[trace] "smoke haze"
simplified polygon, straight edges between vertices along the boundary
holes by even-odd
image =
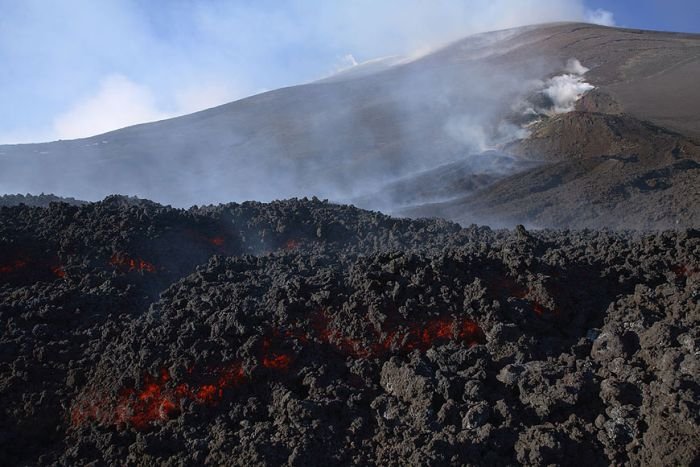
[[[568,111],[590,87],[582,78],[587,69],[572,57],[541,53],[535,45],[544,37],[532,25],[466,36],[470,32],[549,20],[583,18],[588,13],[581,2],[568,0],[534,1],[419,2],[407,1],[325,3],[297,0],[280,9],[216,2],[176,2],[159,17],[148,17],[135,2],[107,2],[104,12],[78,0],[66,3],[78,14],[77,24],[90,23],[90,28],[66,31],[67,38],[50,36],[44,31],[30,31],[56,44],[55,50],[36,59],[63,60],[78,67],[74,100],[54,117],[48,133],[68,140],[44,144],[0,146],[0,193],[50,193],[93,201],[114,193],[139,196],[175,206],[313,196],[391,211],[397,207],[396,183],[408,191],[450,168],[469,184],[458,183],[459,195],[522,169],[522,164],[499,151],[504,145],[528,135],[527,124],[545,115]],[[65,17],[67,11],[31,1],[15,9],[43,19],[31,26],[57,32],[51,13]],[[196,113],[170,119],[259,89],[311,78],[323,78],[306,84],[269,91]],[[421,191],[411,202],[426,203],[457,195],[444,189]],[[106,62],[122,66],[89,68],[95,63],[78,58],[100,50],[108,54]],[[537,107],[527,99],[534,94],[548,96],[549,105]],[[299,54],[308,43],[325,44],[314,54]],[[95,91],[86,92],[90,75],[99,77]],[[102,34],[96,28],[108,18],[114,19]],[[72,82],[65,66],[57,80]],[[125,48],[129,61],[118,51],[128,32]],[[158,122],[108,131],[142,121]],[[16,121],[28,118],[20,107]],[[156,70],[137,76],[135,70]],[[6,22],[3,33],[16,27]],[[94,137],[73,139],[96,133]]]
[[[113,193],[135,195],[178,206],[223,202],[313,196],[391,211],[397,204],[396,196],[384,194],[388,185],[426,178],[424,172],[455,163],[461,176],[483,181],[512,174],[521,165],[497,152],[501,146],[529,134],[519,104],[534,92],[548,92],[555,87],[557,76],[576,76],[565,71],[582,64],[544,55],[533,49],[525,56],[521,48],[536,41],[537,28],[527,27],[470,36],[420,57],[377,62],[364,73],[351,70],[318,82],[269,92],[184,117],[132,127],[91,138],[37,145],[0,147],[3,168],[0,180],[4,192],[49,192],[92,201]],[[73,131],[81,114],[104,111],[118,117],[126,104],[106,88],[101,91],[108,106],[92,100],[75,112],[75,118],[63,119],[64,129]],[[143,106],[127,109],[148,115],[148,94],[116,75],[111,83],[135,95]],[[565,88],[552,96],[555,113],[579,97],[583,81],[572,94]],[[415,202],[429,202],[451,195],[443,191],[426,193]],[[550,75],[555,77],[545,83],[540,78]]]
[[[591,19],[582,0],[509,0],[435,1],[403,0],[336,2],[293,0],[288,2],[204,1],[138,2],[134,0],[106,0],[98,3],[86,0],[65,0],[53,2],[0,0],[0,58],[6,73],[0,73],[0,101],[7,111],[0,113],[0,143],[33,142],[91,136],[128,125],[190,113],[270,89],[312,81],[340,69],[385,56],[418,57],[442,44],[474,33],[550,21]]]

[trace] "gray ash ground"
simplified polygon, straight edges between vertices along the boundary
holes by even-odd
[[[120,465],[273,464],[308,465],[351,464],[591,465],[624,464],[670,465],[699,463],[700,231],[686,230],[643,234],[601,231],[494,231],[484,227],[463,228],[447,221],[395,219],[376,213],[314,200],[237,204],[177,210],[144,201],[115,197],[82,206],[54,203],[46,207],[0,207],[0,417],[0,457],[3,465]]]

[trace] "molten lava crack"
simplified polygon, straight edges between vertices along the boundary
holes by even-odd
[[[201,404],[215,405],[223,398],[225,390],[241,384],[247,379],[240,363],[233,363],[216,369],[208,375],[211,381],[205,383],[183,382],[175,385],[168,370],[163,368],[157,378],[145,373],[143,387],[139,389],[129,387],[121,389],[115,401],[111,401],[107,395],[96,393],[88,393],[83,399],[73,406],[71,413],[71,423],[74,428],[93,421],[103,425],[114,425],[118,426],[129,425],[139,430],[146,429],[155,422],[168,420],[180,414],[183,403],[188,400]]]
[[[70,417],[72,426],[76,428],[90,422],[96,422],[103,425],[130,426],[142,431],[155,423],[165,421],[179,415],[186,401],[212,406],[217,404],[225,397],[225,391],[251,381],[244,371],[242,361],[209,369],[203,373],[208,376],[195,380],[196,369],[190,368],[184,381],[174,382],[168,370],[163,368],[157,377],[146,374],[141,388],[121,388],[115,402],[110,403],[110,397],[90,391],[73,406]],[[259,364],[269,372],[287,372],[297,356],[283,350],[293,338],[306,349],[315,342],[332,347],[337,352],[355,358],[376,358],[391,352],[397,353],[415,350],[423,350],[452,341],[460,341],[471,347],[484,342],[484,334],[475,322],[464,318],[436,318],[402,327],[395,327],[375,333],[372,341],[367,343],[344,336],[340,331],[333,329],[325,312],[321,311],[312,316],[311,333],[272,329],[270,333],[262,338],[258,355]]]
[[[156,267],[152,264],[142,259],[134,258],[124,255],[116,254],[110,258],[110,264],[125,272],[141,272],[156,273]]]
[[[40,259],[42,260],[36,260],[27,255],[18,255],[15,259],[5,260],[0,264],[0,278],[19,278],[27,282],[34,282],[47,279],[52,276],[56,278],[65,278],[65,272],[63,268],[59,263],[58,257],[50,260]]]
[[[9,274],[14,273],[22,269],[26,268],[27,264],[27,261],[21,259],[17,259],[8,264],[0,265],[0,274]]]

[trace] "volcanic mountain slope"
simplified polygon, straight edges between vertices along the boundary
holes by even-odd
[[[100,203],[77,206],[55,203],[46,208],[23,206],[0,208],[0,365],[0,407],[3,423],[0,450],[2,464],[81,465],[91,463],[147,465],[244,464],[442,464],[493,465],[606,464],[690,465],[698,462],[699,424],[700,234],[696,229],[640,235],[620,232],[494,231],[484,227],[463,228],[442,220],[408,220],[314,200],[235,204],[176,210],[143,200],[112,197]]]
[[[679,134],[627,116],[576,111],[555,117],[536,126],[528,139],[512,143],[506,150],[527,157],[538,155],[544,161],[539,165],[488,185],[477,192],[443,202],[402,208],[400,213],[409,216],[440,216],[464,223],[477,222],[501,227],[521,223],[537,227],[667,229],[700,225],[700,144]]]
[[[581,213],[571,225],[596,227],[598,213],[615,220],[619,211],[630,212],[632,225],[658,227],[698,225],[697,192],[688,193],[688,180],[698,180],[692,164],[685,159],[697,160],[697,139],[700,135],[700,90],[694,85],[700,66],[700,38],[696,35],[631,30],[562,22],[470,36],[415,60],[393,59],[317,82],[276,90],[187,116],[128,128],[91,138],[34,145],[0,146],[0,187],[5,193],[48,192],[85,199],[98,199],[110,193],[134,194],[177,205],[251,199],[265,200],[304,195],[359,202],[365,207],[393,210],[414,206],[422,214],[421,205],[449,200],[434,211],[467,224],[482,219],[487,211],[500,223],[524,222],[536,225],[569,226],[561,213],[572,209],[567,200],[574,199]],[[577,113],[543,119],[534,130],[533,139],[513,142],[523,136],[521,104],[551,77],[567,72],[567,61],[574,58],[590,70],[582,78],[596,88],[580,101]],[[512,174],[532,167],[532,162],[567,162],[547,167],[555,179],[583,165],[576,184],[565,186],[566,198],[552,186],[543,193],[548,202],[527,195]],[[473,155],[487,148],[500,149],[528,162],[510,164],[501,171],[483,173],[483,164],[472,165]],[[671,174],[664,184],[674,190],[644,190],[628,193],[628,184],[659,169]],[[642,146],[663,147],[639,163],[605,164],[577,158],[609,156],[628,159]],[[670,203],[657,209],[658,220],[648,207],[675,197],[685,191],[689,211],[681,215]],[[442,187],[444,167],[458,167],[459,174]],[[509,209],[513,200],[522,200],[515,217]],[[589,186],[592,179],[606,182],[603,190]],[[683,160],[679,171],[668,154]],[[553,213],[544,212],[546,202],[554,204]],[[536,178],[540,172],[527,172],[525,178]],[[609,192],[625,194],[618,199]],[[583,205],[588,198],[595,207]]]
[[[697,106],[700,101],[700,90],[690,83],[700,74],[700,43],[697,36],[685,36],[683,41],[687,47],[673,47],[668,37],[644,43],[649,49],[637,51],[621,64],[597,62],[594,56],[578,55],[593,68],[584,75],[596,88],[577,101],[575,111],[543,119],[529,127],[529,137],[504,144],[501,151],[542,165],[496,181],[474,192],[423,205],[405,206],[396,212],[409,216],[440,216],[466,224],[473,222],[488,223],[495,226],[511,226],[518,223],[539,227],[575,228],[662,229],[700,225],[700,153]],[[602,49],[646,41],[643,32],[637,31],[638,38],[589,34],[583,40]]]

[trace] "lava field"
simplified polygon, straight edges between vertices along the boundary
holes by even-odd
[[[700,462],[700,232],[692,229],[659,232],[494,230],[442,221],[401,219],[314,199],[219,205],[179,210],[146,201],[114,196],[97,203],[0,206],[0,388],[0,463],[4,465],[280,465],[624,465],[692,465]]]

